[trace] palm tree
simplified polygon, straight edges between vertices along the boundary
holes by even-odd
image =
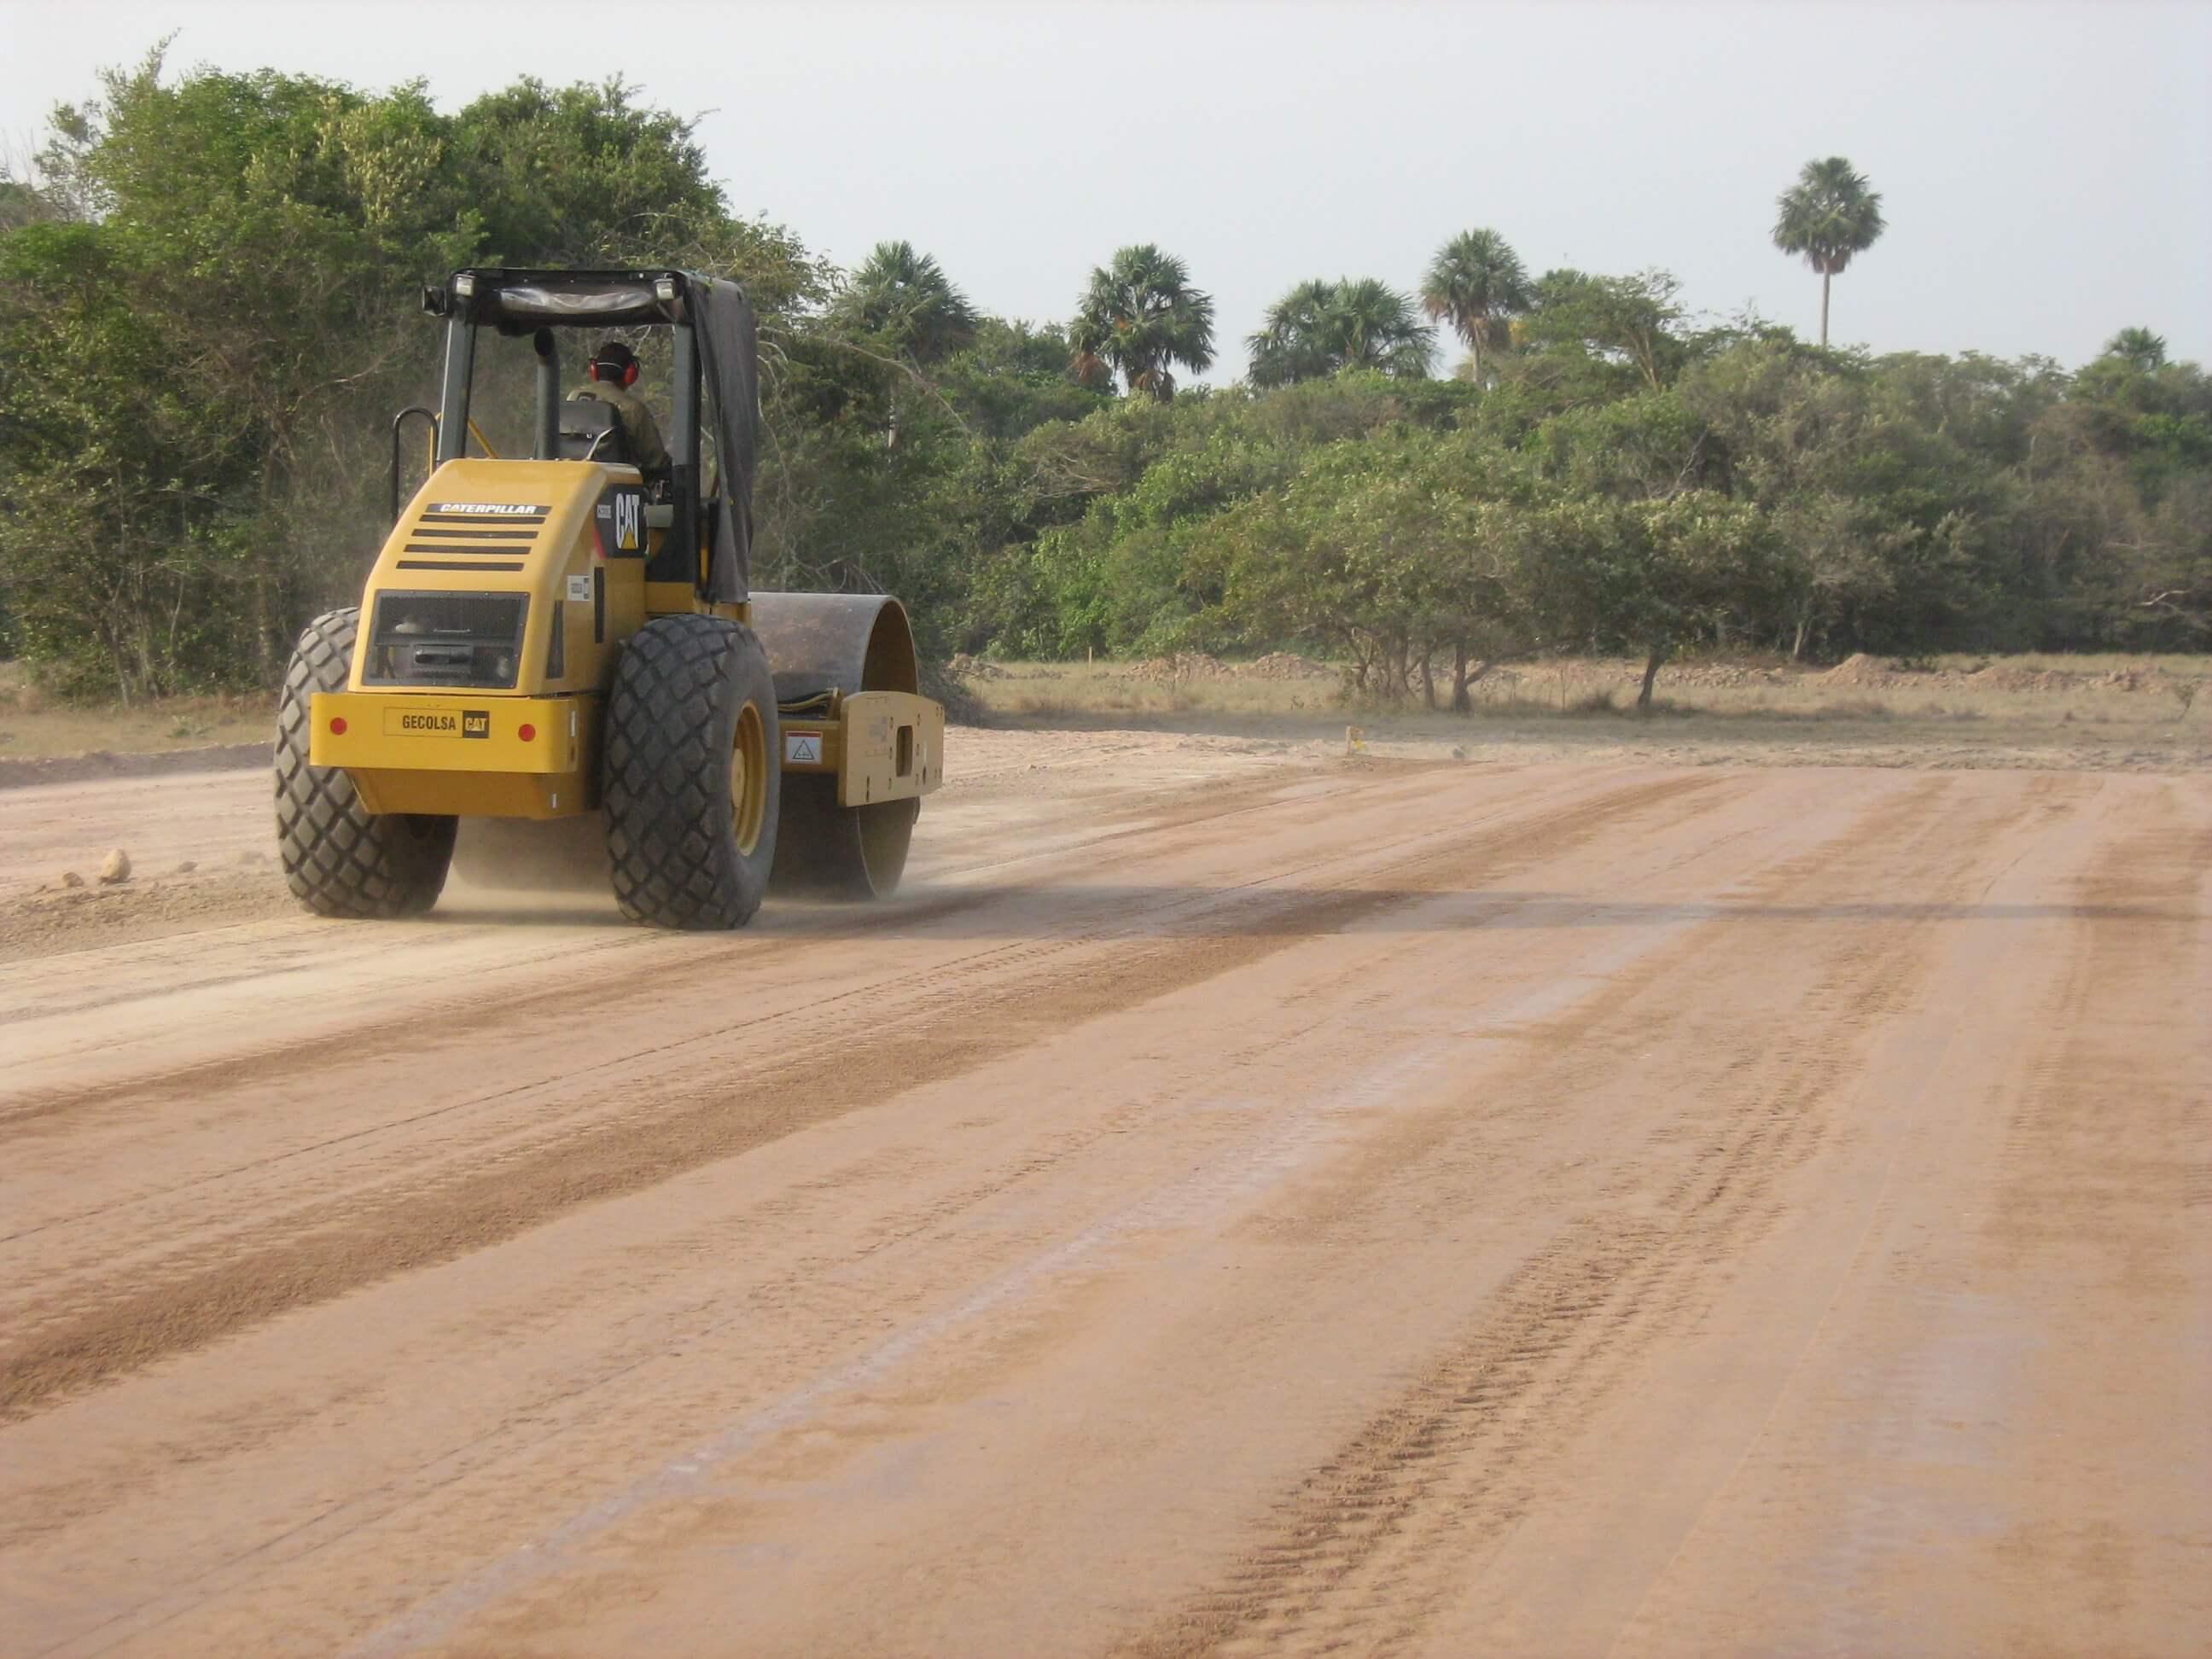
[[[2165,339],[2146,328],[2129,327],[2119,331],[2104,347],[2102,355],[2122,359],[2144,373],[2151,373],[2165,365],[2167,358],[2167,344]]]
[[[1080,384],[1102,387],[1110,386],[1114,371],[1121,373],[1132,396],[1140,392],[1163,403],[1172,398],[1176,382],[1169,365],[1179,363],[1193,373],[1203,372],[1213,362],[1212,296],[1190,287],[1185,263],[1148,243],[1119,249],[1109,265],[1095,269],[1070,331],[1071,369]]]
[[[1346,279],[1336,283],[1317,280],[1299,283],[1267,310],[1261,330],[1247,337],[1251,356],[1250,380],[1255,386],[1281,386],[1354,368],[1374,369],[1403,378],[1426,378],[1434,347],[1435,330],[1418,322],[1411,299],[1376,279]]]
[[[1418,321],[1411,297],[1374,278],[1340,281],[1330,310],[1330,320],[1343,367],[1369,368],[1405,378],[1426,378],[1434,350],[1435,329]]]
[[[1327,315],[1335,285],[1318,278],[1298,283],[1266,311],[1261,330],[1246,337],[1250,360],[1249,379],[1254,386],[1281,386],[1327,374],[1335,368],[1326,345]]]
[[[1518,255],[1496,230],[1479,228],[1453,237],[1437,252],[1422,282],[1420,298],[1423,309],[1434,322],[1448,322],[1471,352],[1473,377],[1480,384],[1481,351],[1486,345],[1500,349],[1510,343],[1510,318],[1528,308],[1533,298],[1527,273]]]
[[[840,309],[854,323],[921,362],[934,362],[973,342],[980,319],[966,296],[951,283],[933,257],[919,253],[910,242],[902,240],[879,242],[854,273],[840,301]]]
[[[1880,210],[1881,195],[1869,189],[1866,177],[1854,171],[1846,159],[1838,156],[1807,162],[1796,184],[1778,198],[1778,216],[1772,234],[1775,246],[1784,252],[1802,255],[1809,267],[1822,275],[1820,343],[1824,350],[1828,345],[1830,285],[1832,276],[1844,270],[1855,255],[1868,249],[1887,228]]]

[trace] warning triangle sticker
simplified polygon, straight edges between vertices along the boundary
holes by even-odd
[[[821,740],[818,735],[811,733],[792,733],[786,737],[786,759],[787,763],[819,763],[821,759]]]

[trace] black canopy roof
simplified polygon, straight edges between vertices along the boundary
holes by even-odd
[[[593,270],[477,268],[455,272],[445,285],[425,289],[425,308],[435,314],[515,333],[541,327],[678,326],[691,329],[714,412],[714,425],[723,494],[723,509],[715,515],[707,598],[716,602],[738,603],[749,598],[752,493],[757,451],[758,404],[757,319],[742,289],[735,283],[675,269]]]

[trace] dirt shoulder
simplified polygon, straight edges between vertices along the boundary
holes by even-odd
[[[162,769],[149,757],[183,755],[192,758],[167,763],[189,769],[236,763],[256,750],[265,754],[273,734],[274,697],[264,694],[166,697],[126,704],[74,704],[53,700],[34,684],[22,662],[0,662],[0,787],[102,775],[147,775]]]
[[[63,755],[0,758],[0,790],[106,778],[141,778],[213,770],[258,768],[268,763],[271,744],[260,741],[143,752],[124,752],[100,750]]]

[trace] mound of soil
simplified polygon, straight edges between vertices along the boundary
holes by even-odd
[[[1334,678],[1337,671],[1327,665],[1291,653],[1270,653],[1235,670],[1239,678],[1268,680],[1286,680]]]
[[[1158,683],[1182,683],[1195,680],[1213,680],[1232,678],[1235,671],[1218,659],[1204,653],[1179,653],[1169,656],[1144,659],[1131,665],[1127,672],[1133,679]]]
[[[1784,668],[1736,665],[1716,665],[1686,667],[1681,672],[1681,684],[1698,686],[1719,687],[1787,684],[1794,678],[1790,672]],[[1662,669],[1662,680],[1667,677]]]
[[[2098,688],[2132,693],[2171,693],[2182,680],[2155,667],[2115,669],[2097,678],[2094,683]]]
[[[1818,684],[1827,686],[1859,687],[1884,686],[1893,678],[1887,666],[1878,659],[1863,653],[1856,653],[1818,677]]]
[[[1972,684],[2004,691],[2063,691],[2075,689],[2085,682],[2087,677],[2065,671],[2000,665],[1986,669],[1972,677]]]
[[[1283,681],[1335,678],[1338,670],[1291,652],[1270,653],[1248,663],[1231,664],[1206,653],[1191,652],[1139,660],[1127,665],[1125,672],[1134,679],[1156,683],[1186,683],[1193,681],[1244,680]]]
[[[1787,684],[1796,678],[1790,670],[1773,666],[1729,662],[1694,662],[1663,664],[1656,684],[1662,687],[1726,688]],[[1618,675],[1622,680],[1640,684],[1645,667],[1640,661],[1623,661],[1618,665]]]

